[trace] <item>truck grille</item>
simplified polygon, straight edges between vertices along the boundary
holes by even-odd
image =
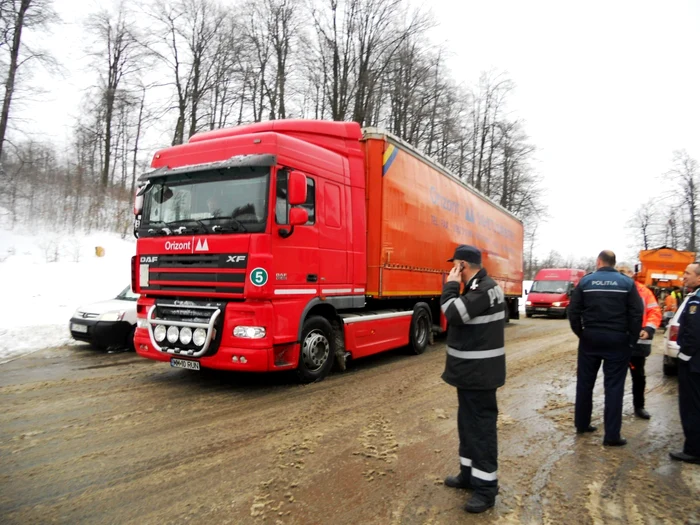
[[[148,286],[141,286],[142,292],[169,292],[169,294],[181,292],[190,292],[212,296],[222,295],[228,297],[243,297],[246,274],[247,254],[197,254],[195,255],[163,255],[153,256],[143,255],[142,259],[149,259],[149,279]]]

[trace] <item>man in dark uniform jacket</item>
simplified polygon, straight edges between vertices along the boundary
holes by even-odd
[[[454,263],[443,289],[441,300],[441,309],[448,323],[446,368],[441,378],[457,389],[459,406],[458,419],[460,474],[446,478],[445,485],[455,488],[473,489],[474,493],[464,508],[469,512],[478,513],[493,507],[498,490],[497,465],[497,418],[498,414],[496,390],[505,383],[505,365],[504,332],[506,309],[503,291],[481,266],[481,252],[473,246],[459,245],[450,261]],[[465,283],[464,291],[460,294],[460,284]]]
[[[682,451],[669,453],[672,459],[691,463],[700,464],[700,297],[697,292],[700,285],[700,262],[695,262],[687,266],[683,277],[684,285],[693,292],[687,296],[687,301],[679,319],[679,329],[677,342],[680,348],[678,356],[678,387],[680,416],[685,438],[684,446]]]
[[[573,292],[569,307],[569,319],[572,330],[579,337],[575,421],[577,433],[594,432],[598,428],[591,425],[592,397],[596,378],[602,362],[604,375],[605,401],[604,417],[605,433],[603,444],[607,446],[622,446],[628,442],[620,436],[624,386],[632,348],[636,343],[642,327],[643,302],[632,280],[614,269],[616,259],[613,251],[605,250],[598,255],[596,271],[583,277]]]

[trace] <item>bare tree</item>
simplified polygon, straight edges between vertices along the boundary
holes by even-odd
[[[683,225],[679,224],[678,210],[672,206],[667,209],[665,215],[663,216],[662,229],[662,233],[664,240],[664,245],[676,249],[680,246],[680,233]]]
[[[156,0],[149,9],[149,14],[156,23],[155,38],[150,39],[147,44],[154,56],[170,70],[176,101],[177,116],[172,145],[184,143],[186,128],[189,136],[193,135],[200,127],[200,105],[210,89],[214,70],[211,50],[216,47],[216,35],[224,22],[225,18],[216,0],[174,0],[171,4],[166,0]]]
[[[104,10],[90,16],[87,22],[87,29],[95,39],[95,44],[92,48],[93,62],[100,76],[99,90],[104,110],[104,132],[103,153],[100,183],[104,188],[108,185],[111,171],[115,170],[117,165],[112,163],[113,135],[113,125],[115,106],[120,103],[123,112],[128,103],[126,94],[122,94],[120,99],[119,90],[129,77],[139,72],[144,54],[138,42],[139,38],[135,31],[135,21],[123,2],[118,5],[115,13]]]
[[[44,51],[29,49],[22,41],[23,33],[27,30],[48,30],[50,23],[57,20],[57,16],[52,7],[52,0],[0,0],[0,49],[9,54],[5,70],[2,74],[5,78],[2,110],[0,114],[0,159],[2,157],[10,116],[10,112],[19,72],[29,63],[33,61],[39,61],[50,65],[55,63],[52,57]]]
[[[679,150],[673,152],[673,166],[668,174],[676,180],[679,185],[683,202],[687,209],[688,217],[688,236],[686,249],[690,251],[696,251],[697,247],[696,236],[700,185],[698,167],[698,163],[695,159],[691,158],[686,150]]]
[[[358,22],[358,13],[360,0],[326,0],[330,11],[327,13],[320,9],[314,9],[312,14],[318,42],[317,54],[320,64],[324,71],[325,91],[330,112],[330,119],[338,121],[345,120],[348,114],[354,88],[354,82],[353,73],[357,59],[353,40]]]
[[[655,209],[653,200],[649,200],[638,208],[630,221],[629,220],[628,226],[632,231],[639,244],[643,250],[648,250],[653,245],[655,238],[654,232],[655,220]]]

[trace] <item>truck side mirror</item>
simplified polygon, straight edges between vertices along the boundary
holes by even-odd
[[[307,209],[300,207],[295,207],[290,209],[289,214],[289,223],[291,226],[302,225],[307,224],[309,217]]]
[[[291,207],[305,204],[307,197],[307,180],[304,173],[297,171],[293,171],[289,174],[288,187],[288,200]]]

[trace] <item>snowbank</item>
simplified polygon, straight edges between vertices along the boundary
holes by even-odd
[[[89,234],[58,234],[16,229],[12,231],[0,230],[0,287],[3,297],[0,307],[0,363],[12,357],[38,349],[72,343],[68,328],[68,322],[76,308],[83,304],[115,297],[130,281],[130,260],[135,251],[135,240],[132,236],[123,240],[118,234],[101,232]],[[96,246],[104,247],[105,257],[97,257],[95,251]]]

